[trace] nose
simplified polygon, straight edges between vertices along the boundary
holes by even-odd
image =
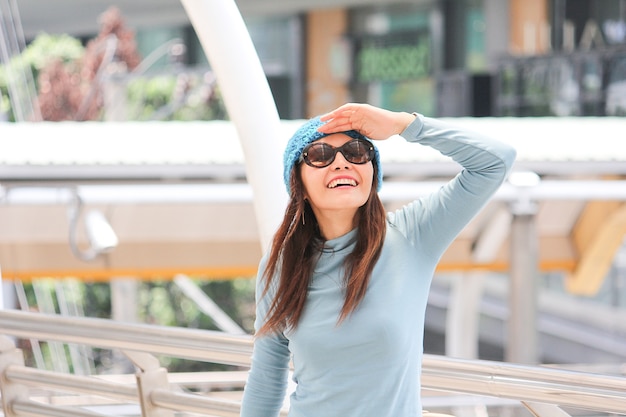
[[[342,152],[337,152],[334,159],[333,163],[331,165],[331,169],[338,170],[343,168],[350,169],[351,165],[347,160],[343,154]]]

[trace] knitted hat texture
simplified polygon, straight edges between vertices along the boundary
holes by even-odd
[[[288,194],[290,194],[290,181],[291,171],[298,162],[303,151],[307,145],[329,135],[316,130],[324,124],[318,116],[309,120],[297,130],[288,142],[285,150],[283,159],[284,163],[284,181]],[[382,185],[382,169],[379,152],[374,144],[375,156],[373,162],[377,168],[377,191],[379,191]],[[370,141],[367,137],[354,130],[340,132],[352,138],[364,139]]]

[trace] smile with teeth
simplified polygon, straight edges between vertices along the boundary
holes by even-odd
[[[339,186],[350,186],[354,187],[358,185],[357,184],[356,180],[349,178],[339,178],[332,181],[328,184],[328,188],[335,188]]]

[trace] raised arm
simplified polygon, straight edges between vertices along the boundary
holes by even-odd
[[[417,115],[417,117],[401,134],[407,141],[431,147],[450,157],[463,167],[460,173],[439,190],[431,195],[418,200],[391,215],[392,222],[398,224],[402,223],[409,239],[426,243],[423,247],[431,256],[440,257],[448,246],[460,232],[484,206],[497,190],[506,178],[513,164],[516,153],[515,149],[503,143],[474,132],[463,129],[437,119]]]
[[[415,113],[395,112],[364,104],[348,103],[322,116],[321,120],[327,123],[318,129],[325,134],[349,130],[355,130],[373,140],[384,140],[398,133],[408,141],[432,147],[460,164],[464,168],[456,177],[438,191],[430,196],[421,199],[390,215],[390,220],[404,229],[408,239],[425,242],[424,247],[431,256],[439,257],[457,235],[488,201],[506,178],[515,158],[516,152],[512,147],[478,133],[465,130],[437,119],[426,117]]]

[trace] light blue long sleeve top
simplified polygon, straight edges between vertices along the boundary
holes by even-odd
[[[355,247],[356,230],[326,242],[314,269],[303,314],[296,328],[285,332],[256,338],[252,358],[252,363],[244,393],[241,417],[277,417],[283,402],[288,381],[289,361],[293,359],[295,390],[290,398],[289,417],[421,417],[420,385],[424,322],[428,294],[435,268],[442,254],[458,234],[481,209],[504,181],[514,161],[516,151],[507,145],[475,133],[458,129],[439,120],[419,115],[400,135],[407,141],[429,146],[452,158],[462,166],[461,173],[437,191],[388,214],[386,236],[381,255],[375,267],[364,299],[354,312],[338,325],[338,316],[344,302],[343,279],[345,258]],[[271,290],[264,296],[261,277],[266,264],[265,256],[260,264],[257,291],[256,330],[261,327],[274,294]]]

